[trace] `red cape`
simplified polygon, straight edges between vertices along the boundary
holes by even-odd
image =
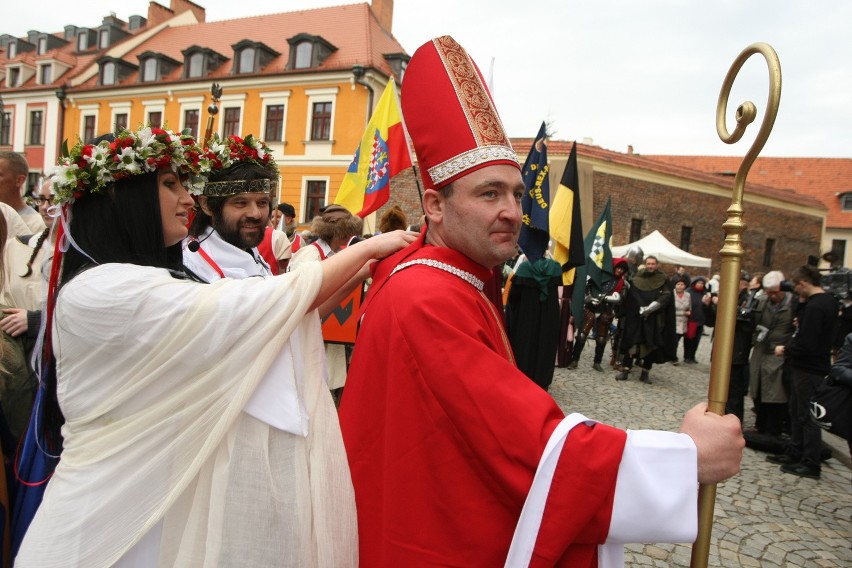
[[[552,398],[515,368],[501,318],[484,294],[454,274],[430,266],[414,265],[389,275],[399,263],[425,257],[446,263],[486,280],[490,272],[454,250],[424,245],[424,232],[419,241],[376,266],[339,414],[355,487],[362,566],[503,566],[517,522],[547,440],[564,415]],[[597,545],[607,536],[618,468],[627,433],[598,423],[592,427],[581,425],[573,430],[560,457],[531,566],[595,566]]]

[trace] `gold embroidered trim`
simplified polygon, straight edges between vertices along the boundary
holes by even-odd
[[[474,64],[465,50],[449,36],[443,36],[433,40],[437,53],[441,58],[453,87],[467,118],[470,129],[478,146],[500,145],[512,148],[503,126],[490,98],[480,79]]]

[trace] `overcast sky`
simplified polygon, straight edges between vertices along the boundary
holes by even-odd
[[[775,127],[761,155],[852,158],[852,2],[845,0],[796,1],[792,0],[525,0],[427,0],[395,0],[393,33],[409,54],[432,37],[449,34],[467,48],[486,76],[493,57],[495,102],[511,137],[533,137],[543,119],[549,123],[556,139],[582,141],[587,138],[603,148],[624,152],[630,144],[641,154],[744,155],[759,127],[768,94],[767,67],[761,55],[753,55],[741,71],[729,101],[728,128],[732,131],[735,106],[750,99],[758,106],[758,119],[742,141],[732,146],[721,143],[715,130],[715,112],[722,81],[737,55],[753,42],[768,42],[778,52],[783,76],[781,104]],[[147,15],[148,0],[94,1],[39,0],[35,3],[7,0],[3,2],[1,32],[23,37],[29,29],[50,32],[61,31],[66,24],[95,27],[112,11],[123,20],[132,14]],[[206,8],[208,21],[350,3],[318,0],[195,0]]]

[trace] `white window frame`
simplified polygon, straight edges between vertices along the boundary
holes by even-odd
[[[2,121],[2,114],[9,113],[9,143],[5,146],[14,147],[15,137],[15,128],[16,106],[11,105],[4,107],[3,112],[0,116],[0,121]]]
[[[202,112],[202,108],[205,100],[204,96],[192,96],[190,97],[179,97],[178,102],[180,106],[179,128],[179,132],[182,132],[185,127],[185,112],[191,110],[197,110],[199,115],[198,134],[199,139],[203,137],[206,127],[206,123]]]
[[[307,197],[307,186],[310,181],[325,181],[325,191],[324,202],[327,206],[329,204],[330,188],[330,176],[303,176],[301,180],[300,210],[304,216],[307,212],[307,205],[306,201]],[[310,223],[312,219],[306,219],[304,222]]]
[[[25,142],[25,146],[44,146],[46,143],[46,138],[47,126],[46,122],[47,118],[47,106],[35,105],[33,106],[28,106],[26,110],[26,119]],[[41,111],[41,122],[40,143],[34,144],[31,143],[32,137],[32,113]]]
[[[281,145],[283,154],[283,146],[286,142],[287,120],[289,104],[289,98],[292,92],[291,90],[260,93],[262,112],[261,117],[261,124],[259,136],[265,137],[266,132],[267,114],[267,106],[284,105],[284,112],[282,128],[282,141],[264,141],[268,144],[276,145]]]
[[[131,129],[130,117],[131,113],[132,103],[128,101],[129,102],[118,102],[110,103],[111,114],[110,123],[110,130],[115,129],[117,114],[126,114],[128,118],[127,128]]]
[[[43,84],[45,85],[53,83],[54,79],[54,65],[51,63],[44,63],[38,65],[38,69],[36,77],[37,77],[37,84]],[[46,83],[42,83],[42,75],[44,67],[50,68],[50,81]]]
[[[337,108],[336,99],[339,92],[339,87],[326,88],[306,89],[305,92],[308,98],[306,123],[305,138],[305,143],[316,144],[332,144],[335,138],[334,132],[336,112]],[[324,103],[326,102],[332,102],[330,131],[328,140],[312,140],[311,133],[314,103]]]
[[[24,82],[23,76],[24,74],[22,65],[13,65],[7,66],[6,83],[6,88],[13,88],[19,86]],[[17,84],[12,83],[13,70],[17,70]]]
[[[98,103],[94,103],[92,104],[82,104],[78,106],[80,114],[79,133],[80,138],[82,139],[85,133],[85,119],[89,116],[94,116],[95,118],[94,136],[98,136],[99,128],[98,123],[98,119],[100,104]],[[84,143],[89,143],[89,140],[83,140]]]
[[[110,60],[111,61],[106,61],[100,64],[98,69],[99,77],[99,81],[100,85],[105,86],[110,86],[115,85],[119,83],[119,66],[116,61]],[[105,80],[105,71],[108,65],[111,65],[113,70],[112,73],[112,81],[108,83]]]
[[[142,123],[147,125],[150,113],[155,112],[161,112],[162,120],[161,128],[165,128],[166,122],[166,115],[165,111],[166,99],[156,99],[152,100],[143,101],[143,118]]]
[[[153,57],[147,57],[141,62],[139,72],[140,82],[145,83],[151,83],[159,81],[161,77],[160,74],[160,62],[159,58],[151,56]],[[150,64],[153,64],[153,79],[146,76]]]
[[[225,108],[239,108],[239,124],[237,130],[239,136],[242,136],[242,133],[249,131],[244,122],[244,110],[246,93],[224,94],[219,100],[219,105],[220,110],[217,116],[219,117],[217,131],[220,137],[224,140],[224,112]]]

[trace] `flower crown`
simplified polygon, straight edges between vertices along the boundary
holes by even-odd
[[[238,162],[245,161],[252,162],[262,167],[279,172],[273,156],[272,150],[262,141],[250,134],[244,138],[232,134],[222,142],[216,133],[208,144],[204,155],[205,165],[209,172],[225,169]]]
[[[195,193],[201,190],[204,181],[198,178],[209,173],[204,158],[204,151],[191,135],[178,135],[160,128],[143,127],[136,131],[121,130],[112,142],[104,140],[96,144],[84,144],[81,140],[68,152],[66,148],[51,176],[56,203],[72,202],[88,193],[100,193],[108,184],[130,176],[155,172],[161,169],[172,169],[190,178],[186,188]]]

